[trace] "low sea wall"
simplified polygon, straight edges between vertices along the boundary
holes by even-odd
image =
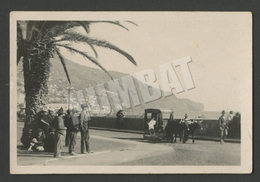
[[[128,117],[124,118],[123,122],[121,124],[117,123],[117,121],[116,117],[92,117],[92,122],[90,123],[90,127],[114,129],[128,130],[133,131],[144,131],[144,119],[142,118]],[[196,130],[195,134],[196,136],[211,137],[216,138],[220,136],[219,124],[219,120],[209,119],[205,119],[201,122],[201,126],[200,128]],[[235,139],[240,139],[240,121],[232,121],[230,127],[228,131],[228,137],[226,138]]]

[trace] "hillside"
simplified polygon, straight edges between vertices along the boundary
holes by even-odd
[[[197,115],[203,113],[203,104],[192,101],[188,99],[179,99],[174,95],[164,98],[163,96],[162,98],[149,103],[138,105],[140,106],[125,110],[129,113],[138,115],[144,112],[144,108],[158,108],[169,109],[174,110],[177,115],[182,115],[187,112],[191,115]],[[65,60],[70,76],[72,84],[72,87],[76,90],[84,89],[89,87],[93,87],[100,83],[105,83],[111,79],[101,70],[94,68],[84,66],[71,62],[73,61]],[[60,61],[56,59],[52,59],[51,73],[49,83],[49,103],[66,103],[68,93],[67,88],[69,85]],[[23,78],[21,65],[18,65],[18,92],[22,92],[23,88]],[[109,73],[115,78],[120,78],[128,74],[112,71]],[[139,81],[135,79],[134,80],[137,86]]]

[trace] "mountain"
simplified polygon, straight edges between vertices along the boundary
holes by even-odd
[[[193,116],[204,113],[204,108],[203,104],[186,99],[182,99],[178,98],[174,95],[170,95],[172,96],[163,97],[157,100],[134,107],[125,110],[128,114],[139,115],[143,114],[145,108],[158,108],[163,109],[174,110],[177,116],[179,115],[179,117],[184,115],[184,113],[188,113]],[[99,69],[83,66],[68,60],[65,60],[70,77],[72,85],[72,90],[83,90],[90,87],[94,87],[98,84],[105,83],[110,80],[106,73]],[[51,70],[49,84],[49,103],[66,103],[68,94],[68,89],[67,89],[69,85],[65,74],[62,66],[59,60],[54,57],[51,61]],[[23,83],[22,66],[18,64],[18,92],[22,93],[23,88]],[[110,73],[114,79],[118,78],[119,79],[127,74],[119,72],[114,71],[110,71]],[[140,81],[133,78],[136,86]],[[137,86],[137,91],[139,96],[141,95],[139,90]]]

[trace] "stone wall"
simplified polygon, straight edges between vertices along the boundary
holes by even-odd
[[[114,117],[92,117],[92,122],[90,123],[90,127],[96,127],[114,129],[129,130],[136,131],[140,131],[140,132],[144,130],[144,118],[127,117],[123,119],[125,120],[121,123],[123,124],[117,123],[117,119]],[[202,121],[200,129],[196,130],[196,136],[215,137],[213,138],[219,137],[220,133],[219,128],[219,124],[218,120],[208,119],[206,119]],[[240,139],[240,121],[233,121],[230,126],[228,138],[236,139]]]

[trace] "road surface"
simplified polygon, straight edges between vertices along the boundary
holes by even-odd
[[[18,123],[18,153],[17,157],[18,165],[240,165],[240,144],[236,143],[227,143],[222,145],[217,142],[209,141],[201,141],[197,140],[194,145],[190,140],[185,144],[179,143],[152,143],[146,140],[143,140],[142,135],[138,134],[98,130],[90,130],[90,136],[91,150],[94,152],[90,154],[78,154],[77,156],[69,156],[66,147],[63,150],[63,157],[60,159],[53,158],[53,154],[44,152],[40,153],[36,152],[27,152],[26,150],[22,150],[19,141],[22,130],[22,125]],[[80,153],[80,136],[78,136],[76,148],[76,152]]]

